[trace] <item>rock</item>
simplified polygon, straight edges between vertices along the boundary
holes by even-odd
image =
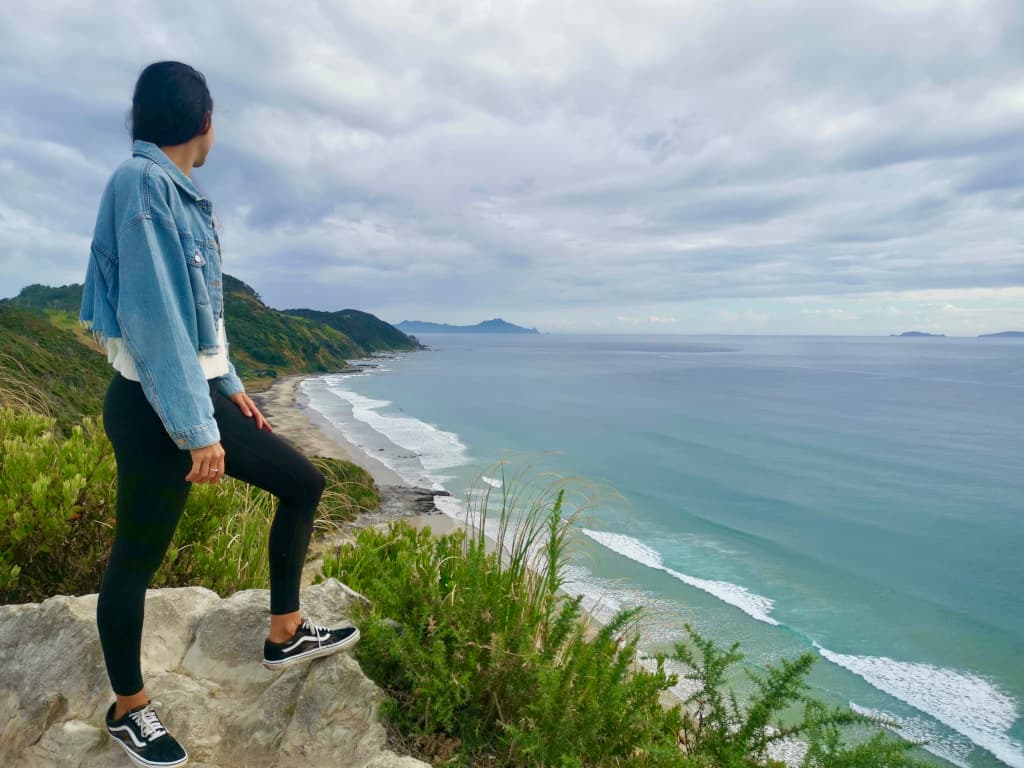
[[[344,768],[425,768],[429,764],[386,750],[386,732],[377,715],[383,695],[347,651],[274,673],[261,667],[262,644],[269,621],[269,593],[265,590],[246,590],[223,600],[206,588],[149,590],[147,597],[142,660],[147,689],[164,721],[191,754],[189,764],[201,768],[298,768],[329,765]],[[112,699],[95,625],[96,594],[79,597],[53,597],[39,604],[0,606],[0,725],[0,765],[11,768],[94,768],[132,765],[104,730],[103,717]],[[364,598],[332,578],[303,590],[303,612],[320,623],[345,624],[354,601]]]
[[[434,497],[439,496],[451,496],[451,492],[419,487],[396,485],[384,485],[379,487],[380,499],[380,505],[377,511],[381,516],[390,519],[431,514],[442,514],[435,504]]]

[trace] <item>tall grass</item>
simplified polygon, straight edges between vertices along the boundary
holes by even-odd
[[[116,461],[100,417],[80,416],[65,436],[49,409],[46,394],[7,368],[0,371],[0,603],[36,601],[55,594],[82,594],[96,591],[111,550],[116,507]],[[239,589],[268,586],[268,529],[279,502],[272,494],[227,476],[215,485],[194,484],[165,559],[151,586],[204,585],[225,596]],[[326,457],[313,457],[312,461],[323,470],[328,480],[318,512],[317,526],[332,526],[378,504],[376,488],[370,476],[358,466]]]
[[[24,365],[12,355],[0,352],[0,407],[25,410],[35,413],[49,416],[53,415],[50,401],[45,392],[31,383],[31,375]]]

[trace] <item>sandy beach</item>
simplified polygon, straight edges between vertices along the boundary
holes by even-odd
[[[347,441],[340,431],[334,428],[314,410],[302,404],[299,397],[298,384],[309,374],[294,374],[275,379],[267,389],[249,394],[277,433],[286,438],[308,456],[319,455],[346,460],[367,470],[379,486],[406,484],[400,476],[381,462]]]

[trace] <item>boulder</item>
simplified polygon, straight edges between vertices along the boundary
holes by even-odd
[[[335,767],[340,768],[423,768],[429,764],[386,750],[386,731],[377,716],[384,693],[364,674],[348,650],[277,672],[262,668],[262,645],[269,623],[269,593],[265,590],[247,590],[222,599],[206,588],[154,589],[147,593],[142,662],[147,691],[166,725],[190,753],[190,765],[209,768]],[[112,699],[95,623],[96,594],[77,597],[56,596],[38,604],[0,606],[0,765],[12,768],[94,768],[132,765],[125,754],[107,735],[102,721]],[[365,599],[334,579],[302,590],[303,612],[319,623],[346,624],[354,600]]]

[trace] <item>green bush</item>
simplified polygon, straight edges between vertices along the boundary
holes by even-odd
[[[832,708],[806,695],[806,677],[818,657],[808,651],[793,659],[784,659],[757,673],[746,670],[755,691],[743,705],[726,685],[729,670],[743,658],[736,643],[724,650],[686,624],[690,644],[676,644],[673,657],[683,662],[690,671],[684,676],[698,684],[686,701],[690,714],[685,720],[681,740],[684,751],[695,758],[695,766],[710,768],[745,768],[770,764],[769,747],[786,739],[801,738],[809,746],[801,763],[802,768],[873,768],[926,766],[908,755],[916,744],[876,731],[879,724],[896,725],[842,708]],[[872,730],[869,738],[851,746],[844,742],[844,731],[856,731]],[[784,724],[778,716],[793,705],[803,705],[799,716]]]
[[[109,548],[113,522],[112,504],[116,472],[109,443],[96,417],[84,417],[65,439],[56,434],[56,419],[29,411],[0,407],[0,602],[21,602],[37,600],[53,594],[95,591]]]
[[[483,532],[490,496],[467,515],[468,529],[437,537],[398,520],[383,530],[369,528],[324,561],[323,576],[338,578],[368,597],[371,605],[360,607],[363,639],[354,651],[365,672],[390,694],[384,712],[392,728],[412,751],[438,765],[585,768],[742,768],[771,765],[766,749],[773,742],[798,735],[810,744],[803,768],[915,766],[907,752],[914,746],[879,732],[850,748],[841,739],[849,727],[875,726],[875,721],[847,710],[831,709],[803,695],[813,654],[781,662],[754,678],[755,692],[744,705],[725,686],[727,670],[742,658],[736,646],[724,651],[690,629],[690,644],[677,644],[674,655],[656,654],[654,668],[644,668],[637,656],[639,608],[621,610],[596,632],[581,621],[581,597],[562,594],[567,534],[577,514],[563,517],[564,491],[541,493],[522,506],[517,489],[504,482],[496,547],[487,545]],[[668,657],[683,661],[700,690],[683,705],[663,705],[665,691],[679,681],[664,669]],[[790,725],[770,724],[799,701],[805,705],[802,719]]]
[[[64,438],[54,418],[22,408],[0,407],[0,603],[37,601],[55,594],[83,594],[97,591],[112,543],[116,498],[116,460],[99,418],[86,415]],[[204,585],[225,596],[239,589],[268,586],[267,533],[278,502],[273,495],[227,476],[215,485],[194,484],[169,550],[151,586]],[[360,509],[377,507],[376,487],[366,471],[349,463],[323,457],[312,458],[329,479],[319,511],[319,525],[331,525],[354,516]]]

